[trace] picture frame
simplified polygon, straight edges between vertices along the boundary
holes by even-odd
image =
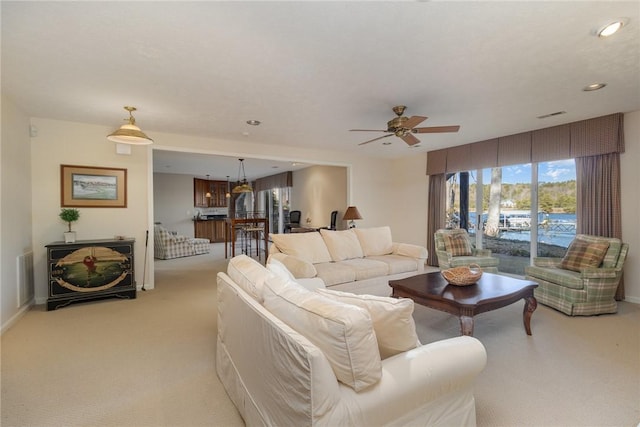
[[[127,169],[91,166],[67,165],[61,165],[61,207],[100,207],[127,208]]]

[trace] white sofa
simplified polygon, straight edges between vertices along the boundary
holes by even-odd
[[[481,342],[472,337],[463,336],[421,345],[417,339],[412,316],[413,300],[384,297],[364,296],[324,290],[310,290],[286,277],[286,269],[277,260],[268,265],[269,270],[244,254],[230,260],[227,272],[217,274],[218,326],[216,357],[217,374],[247,426],[388,426],[413,425],[475,426],[474,380],[486,365],[486,352]],[[392,355],[383,359],[381,338],[395,340],[401,337],[406,349],[396,349]],[[344,296],[358,299],[362,303],[380,303],[385,307],[371,310],[338,300]],[[394,318],[383,318],[391,312],[398,315]],[[400,311],[386,308],[397,305]]]
[[[339,231],[322,229],[318,232],[283,234],[272,234],[270,237],[273,242],[269,249],[269,260],[276,259],[285,265],[297,279],[320,278],[327,288],[362,294],[371,294],[385,296],[391,295],[391,289],[388,285],[388,281],[422,273],[427,256],[427,249],[417,245],[393,242],[390,227],[384,226],[372,228],[357,228]]]

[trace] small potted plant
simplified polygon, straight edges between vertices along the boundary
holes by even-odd
[[[72,231],[71,227],[72,223],[78,220],[80,216],[80,212],[74,208],[63,208],[60,213],[59,216],[62,220],[68,224],[68,231],[64,233],[64,239],[65,243],[74,243],[76,239],[76,235],[75,231]]]

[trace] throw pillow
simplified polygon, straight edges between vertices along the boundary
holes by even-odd
[[[570,245],[560,264],[560,268],[578,272],[585,268],[596,268],[600,266],[609,247],[609,242],[589,242],[576,237]]]
[[[283,253],[275,253],[270,255],[269,256],[269,261],[275,259],[281,262],[286,267],[288,271],[292,273],[295,278],[313,278],[317,276],[317,270],[311,262],[302,259],[291,255],[287,255]]]
[[[371,318],[367,311],[354,305],[342,303],[306,289],[298,284],[279,277],[271,277],[265,282],[264,293],[264,307],[319,348],[327,358],[338,380],[358,392],[378,382],[382,376],[382,366]]]
[[[472,256],[472,249],[469,240],[466,235],[462,234],[445,234],[444,237],[445,244],[445,248],[447,252],[451,253],[451,256]]]
[[[292,255],[315,264],[327,262],[331,262],[331,257],[324,242],[320,233],[314,232],[307,233],[275,234],[269,234],[279,251],[288,255]]]
[[[362,229],[353,228],[361,245],[364,256],[371,256],[386,255],[392,253],[393,247],[392,237],[390,227],[386,226],[382,227]]]
[[[363,252],[358,238],[353,230],[334,231],[332,230],[321,229],[320,232],[323,239],[334,262],[344,261],[348,259],[361,258],[363,257]]]
[[[270,257],[267,265],[267,269],[275,275],[284,279],[292,281],[295,281],[295,277],[286,267],[283,263],[274,258]]]
[[[415,322],[413,318],[414,304],[413,300],[406,298],[395,298],[370,295],[358,295],[350,293],[325,289],[317,289],[316,292],[335,300],[360,307],[367,310],[370,314],[377,339],[379,352],[382,359],[407,351],[416,347],[420,344],[416,331]]]
[[[237,284],[246,292],[259,302],[262,302],[262,295],[263,285],[266,278],[272,275],[266,268],[255,260],[243,254],[235,257],[230,260],[227,267],[227,273],[232,280]]]

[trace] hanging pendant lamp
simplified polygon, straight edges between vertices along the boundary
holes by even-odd
[[[247,181],[244,166],[244,159],[240,158],[239,161],[240,161],[239,168],[237,185],[233,188],[232,192],[237,194],[238,193],[249,193],[253,192],[253,190]],[[240,182],[240,171],[242,171],[243,178]]]
[[[150,138],[135,125],[135,119],[132,114],[132,112],[137,110],[135,107],[125,106],[124,109],[129,112],[129,118],[127,119],[128,123],[123,125],[117,130],[107,136],[107,139],[114,142],[135,145],[148,145],[153,143],[153,140]]]
[[[206,175],[207,179],[207,186],[208,190],[205,195],[206,198],[211,198],[212,196],[210,191],[210,187],[209,174]]]
[[[227,176],[227,180],[226,191],[225,197],[228,199],[231,198],[230,188],[229,177],[230,176]]]

